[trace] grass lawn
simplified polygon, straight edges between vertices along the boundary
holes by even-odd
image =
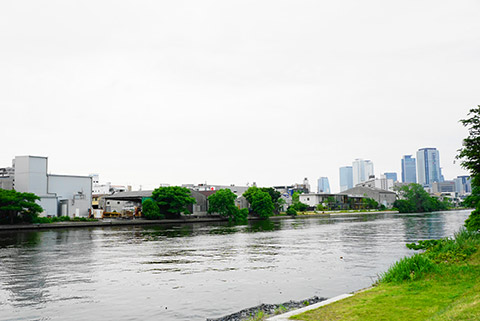
[[[455,250],[450,247],[447,254],[443,252],[439,254],[438,250],[427,250],[424,255],[431,258],[434,263],[431,270],[416,278],[414,273],[400,281],[382,281],[375,287],[338,302],[292,317],[292,320],[314,321],[323,320],[473,320],[480,320],[480,250],[479,239],[466,245],[470,249],[466,252],[472,252],[472,245],[477,251],[465,257],[465,251],[459,247]],[[387,279],[384,274],[383,279]],[[439,263],[438,258],[442,259]]]

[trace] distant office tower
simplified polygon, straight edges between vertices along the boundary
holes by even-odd
[[[329,194],[331,193],[329,183],[329,181],[327,177],[322,177],[318,179],[317,192],[320,193],[324,193]]]
[[[398,181],[397,177],[397,173],[393,172],[388,172],[384,173],[384,175],[386,179],[390,179],[394,182]]]
[[[340,192],[342,192],[351,188],[353,188],[353,171],[352,166],[346,166],[340,168]]]
[[[439,151],[435,148],[422,148],[417,151],[417,163],[418,183],[422,185],[431,187],[434,182],[443,182],[443,177],[441,172],[439,156]]]
[[[471,181],[471,180],[470,176],[458,176],[458,177],[454,179],[455,185],[455,191],[462,195],[468,194],[472,192]]]
[[[401,161],[402,178],[402,182],[405,183],[415,183],[417,182],[416,169],[416,159],[411,157],[413,156],[411,155],[404,155]]]
[[[357,159],[352,163],[353,179],[353,185],[355,186],[358,184],[368,180],[370,177],[374,175],[374,170],[373,163],[369,160]]]

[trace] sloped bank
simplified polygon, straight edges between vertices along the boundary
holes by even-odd
[[[480,244],[480,234],[476,232],[469,232],[462,230],[452,238],[446,238],[438,240],[421,241],[417,244],[410,244],[409,248],[426,250],[409,257],[403,258],[391,266],[389,270],[380,276],[380,281],[376,286],[342,300],[306,312],[298,310],[293,313],[286,318],[278,318],[266,319],[271,321],[290,320],[315,321],[320,320],[430,320],[480,320]]]

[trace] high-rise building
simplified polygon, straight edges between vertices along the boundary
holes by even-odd
[[[470,176],[458,176],[458,177],[454,179],[455,185],[455,191],[462,195],[468,194],[472,192],[471,181],[471,180]]]
[[[317,193],[321,194],[320,193],[330,194],[331,193],[329,183],[329,181],[327,177],[322,177],[318,179],[317,192]]]
[[[411,155],[404,155],[401,161],[401,168],[402,182],[405,183],[417,183],[416,166],[416,159],[411,157],[413,156]]]
[[[418,183],[424,186],[431,187],[434,182],[443,182],[443,177],[441,171],[440,165],[439,152],[436,148],[422,148],[417,151],[417,165]]]
[[[384,175],[386,179],[390,179],[394,182],[398,181],[397,173],[393,172],[387,172],[385,173],[384,174]]]
[[[353,171],[352,166],[346,166],[340,168],[340,192],[353,188]]]
[[[356,159],[354,160],[352,164],[353,178],[353,185],[355,186],[358,184],[368,180],[372,177],[374,176],[374,169],[373,164],[370,160]]]

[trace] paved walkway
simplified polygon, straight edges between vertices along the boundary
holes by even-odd
[[[337,296],[330,299],[307,306],[303,308],[287,312],[283,314],[276,316],[268,318],[266,321],[288,321],[289,317],[300,314],[304,312],[318,308],[325,305],[353,296],[353,294],[344,294]]]

